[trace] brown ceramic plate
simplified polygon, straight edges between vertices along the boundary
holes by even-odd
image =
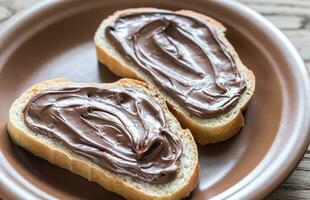
[[[241,133],[228,141],[199,148],[201,171],[199,186],[192,195],[193,199],[204,199],[208,198],[223,199],[262,198],[278,186],[296,166],[307,147],[310,138],[309,133],[310,94],[308,76],[302,61],[291,44],[277,29],[259,15],[244,6],[232,1],[205,1],[201,0],[189,1],[115,0],[99,1],[68,0],[64,1],[49,1],[38,4],[12,18],[0,30],[0,141],[0,193],[2,197],[10,199],[50,199],[54,198],[67,199],[77,198],[82,199],[121,199],[118,195],[113,194],[93,183],[34,156],[12,143],[8,136],[6,125],[10,105],[25,89],[38,82],[57,77],[66,77],[77,82],[110,82],[119,79],[97,62],[93,40],[94,33],[101,20],[118,9],[133,7],[149,6],[172,9],[191,9],[211,16],[223,22],[228,28],[227,36],[237,50],[245,64],[254,72],[257,82],[256,91],[249,107],[245,114],[245,126]]]

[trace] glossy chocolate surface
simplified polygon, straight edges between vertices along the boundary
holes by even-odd
[[[310,93],[307,73],[293,46],[272,25],[255,13],[234,1],[174,0],[124,0],[102,1],[71,0],[66,1],[47,1],[19,16],[0,29],[0,130],[0,195],[7,199],[101,199],[118,200],[123,198],[106,190],[100,186],[68,171],[53,165],[33,155],[12,143],[7,132],[6,125],[9,109],[14,100],[24,91],[32,85],[51,78],[64,77],[76,82],[112,82],[119,78],[98,64],[93,42],[94,33],[103,19],[117,10],[133,7],[155,7],[172,10],[189,9],[211,16],[225,24],[227,31],[226,35],[244,62],[256,76],[256,90],[252,100],[245,114],[245,125],[241,133],[227,141],[203,147],[199,146],[200,178],[199,185],[192,195],[192,200],[219,199],[248,199],[249,196],[258,199],[262,199],[282,182],[294,168],[308,146],[309,139],[309,105]]]
[[[117,18],[113,24],[107,27],[105,31],[106,36],[117,50],[127,59],[149,76],[160,88],[168,94],[193,116],[204,118],[213,118],[228,112],[238,101],[241,95],[246,89],[245,81],[241,74],[238,70],[233,57],[219,36],[214,25],[209,22],[169,11],[163,10],[158,12],[145,12],[130,14],[124,14]]]
[[[174,179],[177,173],[179,161],[182,151],[181,140],[169,129],[163,110],[157,102],[147,95],[131,89],[103,89],[88,87],[81,88],[64,88],[59,90],[45,91],[40,93],[32,98],[27,104],[24,110],[24,120],[26,125],[35,132],[49,137],[63,143],[67,147],[74,152],[89,159],[103,168],[118,174],[128,175],[138,180],[146,181],[152,183],[163,183],[168,182]]]

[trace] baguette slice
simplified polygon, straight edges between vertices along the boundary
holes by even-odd
[[[247,85],[247,88],[239,100],[236,106],[227,113],[217,117],[216,118],[206,119],[195,117],[191,117],[187,111],[170,96],[164,91],[159,88],[158,89],[168,103],[169,108],[179,121],[184,128],[189,128],[198,142],[203,145],[209,143],[214,143],[228,139],[237,133],[244,126],[244,119],[242,114],[242,110],[245,110],[253,94],[255,87],[255,79],[254,75],[241,61],[237,53],[225,37],[226,28],[219,22],[207,16],[188,10],[175,11],[180,14],[185,15],[213,24],[220,39],[228,48],[239,70],[244,77]],[[114,14],[103,20],[96,33],[94,39],[96,46],[97,55],[100,62],[104,64],[113,72],[118,76],[142,80],[154,87],[156,86],[149,76],[143,72],[136,66],[127,61],[114,47],[105,36],[105,31],[106,27],[113,24],[114,22],[120,15],[141,12],[149,12],[160,11],[165,12],[166,10],[151,8],[136,8],[134,9],[128,9],[115,12]]]
[[[22,94],[13,104],[10,109],[9,116],[8,128],[11,139],[17,144],[23,147],[37,156],[45,159],[51,163],[59,166],[84,177],[91,181],[99,184],[106,189],[119,194],[128,199],[180,199],[187,196],[196,186],[198,182],[199,171],[198,156],[197,148],[193,138],[189,130],[185,130],[181,128],[179,123],[169,111],[164,100],[159,94],[157,90],[151,88],[142,82],[128,79],[123,79],[114,83],[106,84],[105,83],[99,84],[95,83],[91,84],[86,83],[82,84],[74,83],[66,79],[54,79],[37,84]],[[183,152],[180,158],[180,168],[175,179],[168,183],[162,184],[153,184],[135,180],[127,176],[111,172],[100,167],[93,162],[75,153],[67,148],[61,143],[43,135],[31,131],[24,123],[23,114],[23,110],[28,101],[35,95],[44,90],[50,90],[59,89],[65,87],[87,87],[110,88],[130,88],[134,90],[140,91],[150,96],[161,105],[164,110],[166,118],[170,128],[181,140],[183,148]]]

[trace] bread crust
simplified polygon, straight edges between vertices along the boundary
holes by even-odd
[[[203,119],[191,116],[189,114],[186,110],[175,101],[171,99],[167,93],[159,88],[157,88],[165,98],[171,111],[181,123],[182,127],[189,128],[198,142],[203,145],[210,143],[214,143],[226,140],[239,132],[239,131],[244,125],[244,119],[242,113],[242,111],[246,109],[255,90],[255,77],[252,71],[249,70],[241,61],[237,53],[233,47],[228,41],[225,36],[226,28],[221,23],[210,17],[188,10],[175,11],[177,13],[189,16],[213,24],[220,39],[228,48],[237,65],[238,69],[246,79],[247,88],[235,108],[223,115],[212,119]],[[129,9],[118,11],[103,21],[97,31],[94,38],[96,46],[97,56],[100,62],[106,65],[112,72],[121,77],[131,78],[141,80],[146,82],[156,88],[156,85],[139,71],[127,64],[122,58],[122,60],[115,56],[115,52],[112,53],[104,44],[106,39],[103,36],[105,27],[110,23],[118,16],[125,13],[162,11],[160,9],[152,8],[138,8],[134,9]]]
[[[7,126],[12,141],[39,157],[43,158],[51,163],[66,169],[74,173],[84,177],[90,181],[97,183],[108,190],[119,194],[128,199],[159,199],[157,200],[180,199],[186,197],[196,186],[198,182],[199,172],[198,154],[196,145],[189,130],[182,129],[179,124],[175,124],[178,126],[179,133],[182,137],[187,139],[193,150],[192,161],[193,165],[190,173],[183,184],[174,191],[168,194],[162,195],[155,195],[152,193],[145,192],[142,186],[149,184],[147,183],[138,182],[128,177],[123,178],[123,175],[113,173],[102,168],[89,160],[78,155],[60,144],[56,145],[46,142],[52,138],[42,136],[38,137],[31,133],[30,128],[28,131],[23,122],[17,121],[15,117],[22,118],[21,108],[17,108],[18,106],[25,105],[33,96],[41,91],[54,85],[65,87],[73,84],[72,82],[66,79],[54,79],[43,82],[32,87],[22,94],[13,104],[10,110],[9,119]],[[151,88],[143,82],[127,79],[121,79],[115,83],[105,84],[83,84],[80,86],[107,87],[116,86],[120,87],[127,86],[138,88],[149,92],[148,94],[154,97],[160,104],[163,108],[165,112],[169,117],[173,117],[171,113],[167,113],[168,109],[164,101],[157,90]],[[171,120],[177,123],[177,120],[172,118]],[[17,114],[16,110],[20,110]]]

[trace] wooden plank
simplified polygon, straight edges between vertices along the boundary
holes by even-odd
[[[36,2],[43,1],[41,0],[0,0],[0,4],[3,5],[9,9],[10,9],[15,12],[18,11],[22,10],[23,9],[36,3]]]
[[[305,17],[297,16],[276,15],[268,15],[270,16],[266,16],[266,18],[279,28],[283,30],[292,30],[298,29],[296,30],[303,28],[303,27],[305,23],[306,19]]]
[[[305,62],[309,76],[310,74],[310,1],[306,0],[239,0],[242,2],[246,3],[246,5],[262,14],[275,25],[283,31],[299,52]],[[310,145],[303,158],[295,170],[281,186],[266,198],[269,200],[303,200],[310,199]]]
[[[0,5],[0,22],[2,22],[6,20],[14,14],[7,8],[8,7],[2,6]]]
[[[290,39],[305,61],[309,76],[310,74],[310,0],[238,0],[243,3],[244,3],[251,8],[264,15],[269,20],[284,32],[285,35]],[[310,199],[310,145],[302,160],[296,169],[282,185],[270,195],[267,199],[274,200],[292,200],[290,199],[303,200]],[[24,8],[32,5],[39,0],[0,0],[0,28],[2,23],[17,12]]]
[[[279,5],[283,6],[298,7],[303,7],[301,8],[309,7],[310,9],[310,1],[308,0],[242,0],[240,1],[247,4],[260,5],[269,5],[274,6],[274,5],[278,6]]]
[[[281,6],[283,5],[276,6],[264,5],[250,4],[249,7],[255,10],[264,15],[275,15],[279,14],[286,15],[301,16],[305,16],[309,17],[310,15],[309,8],[307,7],[299,7]]]
[[[289,30],[285,30],[284,32],[286,36],[287,36],[297,49],[304,60],[309,61],[310,61],[310,30],[299,30],[295,31]]]
[[[310,191],[309,190],[305,190],[283,189],[281,188],[273,192],[273,194],[268,197],[267,200],[309,200],[310,195]]]

